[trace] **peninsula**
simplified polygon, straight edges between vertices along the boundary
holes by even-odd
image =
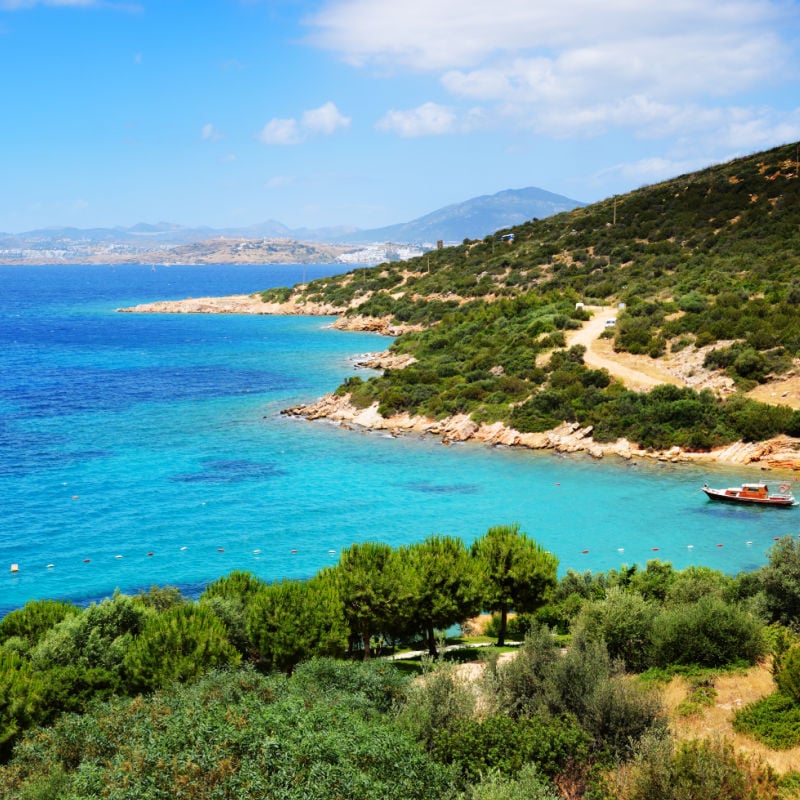
[[[288,288],[232,298],[204,298],[125,309],[140,312],[302,314],[337,316],[337,328],[375,331],[396,337],[387,354],[371,364],[383,372],[365,380],[356,375],[323,399],[287,412],[366,428],[432,433],[448,442],[474,439],[497,444],[585,451],[597,457],[612,453],[627,458],[698,459],[790,470],[800,469],[800,254],[800,171],[794,145],[767,151],[542,220],[536,220],[401,263],[387,263]]]

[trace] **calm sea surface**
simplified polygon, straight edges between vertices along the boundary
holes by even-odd
[[[466,444],[449,447],[418,437],[393,438],[283,417],[280,409],[321,396],[353,371],[353,356],[389,345],[383,336],[332,331],[329,318],[118,314],[116,308],[145,301],[249,292],[303,280],[302,266],[51,266],[0,268],[0,615],[32,598],[55,597],[81,601],[166,583],[196,595],[205,583],[236,568],[250,570],[264,578],[306,577],[337,561],[340,550],[355,541],[380,540],[397,547],[435,532],[461,536],[468,543],[492,525],[515,522],[558,556],[561,568],[604,570],[660,557],[679,567],[700,563],[732,573],[762,565],[775,537],[799,533],[800,510],[732,508],[710,504],[698,490],[704,481],[726,485],[760,477],[762,473],[567,457]],[[308,279],[341,270],[321,265],[305,268]]]

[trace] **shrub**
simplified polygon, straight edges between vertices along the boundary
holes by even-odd
[[[800,540],[796,541],[792,536],[785,536],[773,545],[768,554],[769,562],[761,571],[761,580],[766,598],[767,608],[772,620],[800,630]]]
[[[604,640],[611,659],[620,659],[629,671],[641,672],[649,666],[648,657],[653,621],[657,607],[637,592],[625,592],[619,587],[611,587],[604,598],[584,605],[575,622],[574,631],[587,639]]]
[[[631,769],[623,772],[619,777],[616,797],[620,800],[707,800],[712,797],[721,800],[779,800],[779,786],[777,778],[770,768],[758,760],[736,752],[729,741],[713,740],[689,740],[675,745],[668,740],[648,741],[640,751]]]
[[[747,705],[736,711],[733,720],[733,727],[735,731],[751,737],[771,748],[778,750],[794,748],[800,745],[800,706],[790,697],[781,693],[775,693]]]
[[[604,756],[616,761],[627,759],[638,742],[646,735],[658,737],[667,735],[666,720],[660,698],[656,690],[643,684],[636,678],[628,676],[614,676],[598,682],[588,699],[585,716],[580,721],[593,738],[596,747]]]
[[[663,609],[653,622],[652,641],[652,660],[655,665],[663,667],[674,665],[695,665],[709,667],[717,667],[743,661],[752,664],[766,651],[761,624],[747,612],[714,597],[704,597],[694,604]]]
[[[411,731],[415,738],[427,749],[431,749],[437,736],[441,731],[448,730],[462,720],[471,718],[475,709],[475,695],[471,686],[461,677],[456,665],[440,663],[420,680],[410,685],[403,705],[399,712],[399,723],[405,728]]]
[[[501,666],[493,663],[485,674],[487,694],[491,699],[497,712],[508,714],[515,718],[523,716],[528,716],[547,709],[549,705],[547,694],[547,682],[553,666],[560,657],[560,652],[552,635],[544,625],[531,630],[514,658]]]
[[[325,695],[340,695],[359,696],[365,698],[368,703],[379,711],[388,711],[404,698],[409,680],[392,664],[386,661],[364,662],[359,663],[340,661],[330,658],[315,658],[298,666],[292,677],[292,684],[295,689],[312,700]]]
[[[505,716],[493,716],[483,720],[460,720],[449,729],[441,731],[435,738],[432,754],[439,762],[457,765],[466,779],[472,782],[493,768],[503,774],[512,775],[518,773],[524,764],[533,763],[543,773],[550,776],[558,774],[569,761],[582,761],[587,755],[587,737],[576,722],[568,718],[556,719],[545,716],[536,716],[515,721]]]
[[[125,655],[124,670],[131,687],[136,690],[150,690],[170,685],[174,681],[189,682],[197,679],[205,672],[214,668],[238,664],[240,655],[228,640],[224,626],[209,607],[201,604],[187,604],[174,607],[162,614],[150,618],[141,634],[133,642]]]
[[[495,770],[482,777],[481,782],[472,788],[471,800],[558,800],[559,796],[550,782],[542,776],[534,765],[526,764],[521,767],[514,777],[508,777]]]
[[[775,676],[775,680],[780,691],[795,703],[800,703],[800,645],[796,644],[784,653],[776,663]]]
[[[77,615],[81,611],[69,602],[50,600],[35,600],[27,603],[23,608],[12,611],[0,620],[0,645],[12,637],[21,637],[26,643],[28,648],[32,647],[37,644],[46,633],[57,624],[69,616]]]

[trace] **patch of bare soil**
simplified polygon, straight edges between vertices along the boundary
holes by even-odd
[[[664,703],[670,715],[670,726],[673,733],[678,739],[700,738],[720,736],[731,740],[737,749],[760,757],[779,773],[800,770],[800,746],[789,750],[774,750],[734,731],[732,727],[732,719],[736,710],[775,691],[775,687],[768,662],[741,673],[720,676],[713,681],[717,696],[714,705],[691,717],[679,717],[675,712],[679,703],[687,697],[690,688],[682,677],[673,679],[664,692]]]
[[[657,359],[647,356],[614,351],[612,339],[599,337],[612,326],[610,321],[615,320],[618,310],[612,307],[586,307],[593,315],[580,330],[569,332],[567,339],[568,346],[579,344],[587,348],[583,359],[587,365],[596,369],[605,369],[629,388],[638,391],[647,391],[658,385],[666,383],[698,390],[708,388],[718,394],[725,395],[734,392],[733,381],[719,372],[704,369],[703,362],[709,347],[699,348],[688,346],[676,352],[671,352]]]
[[[684,678],[676,677],[662,690],[662,699],[670,721],[670,731],[676,739],[689,739],[719,737],[730,740],[736,749],[761,758],[780,774],[800,770],[800,746],[787,750],[774,750],[733,730],[732,724],[734,713],[739,709],[774,692],[775,688],[769,662],[765,662],[742,672],[720,675],[714,681],[716,696],[714,704],[691,716],[682,716],[676,712],[679,705],[690,694],[690,686]],[[459,665],[458,672],[464,682],[478,682],[487,666],[484,661],[479,660]],[[501,653],[498,663],[505,663],[516,656],[516,652]],[[476,683],[475,692],[480,702],[486,702],[480,698],[480,684]]]
[[[789,406],[796,410],[800,410],[800,375],[793,374],[760,385],[748,393],[748,396],[755,400],[766,403]]]

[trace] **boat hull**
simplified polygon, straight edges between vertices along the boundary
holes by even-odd
[[[704,487],[703,490],[709,499],[716,501],[737,504],[764,506],[780,508],[790,508],[798,504],[793,497],[771,496],[762,498],[741,496],[735,493],[729,493],[725,490],[719,490]]]

